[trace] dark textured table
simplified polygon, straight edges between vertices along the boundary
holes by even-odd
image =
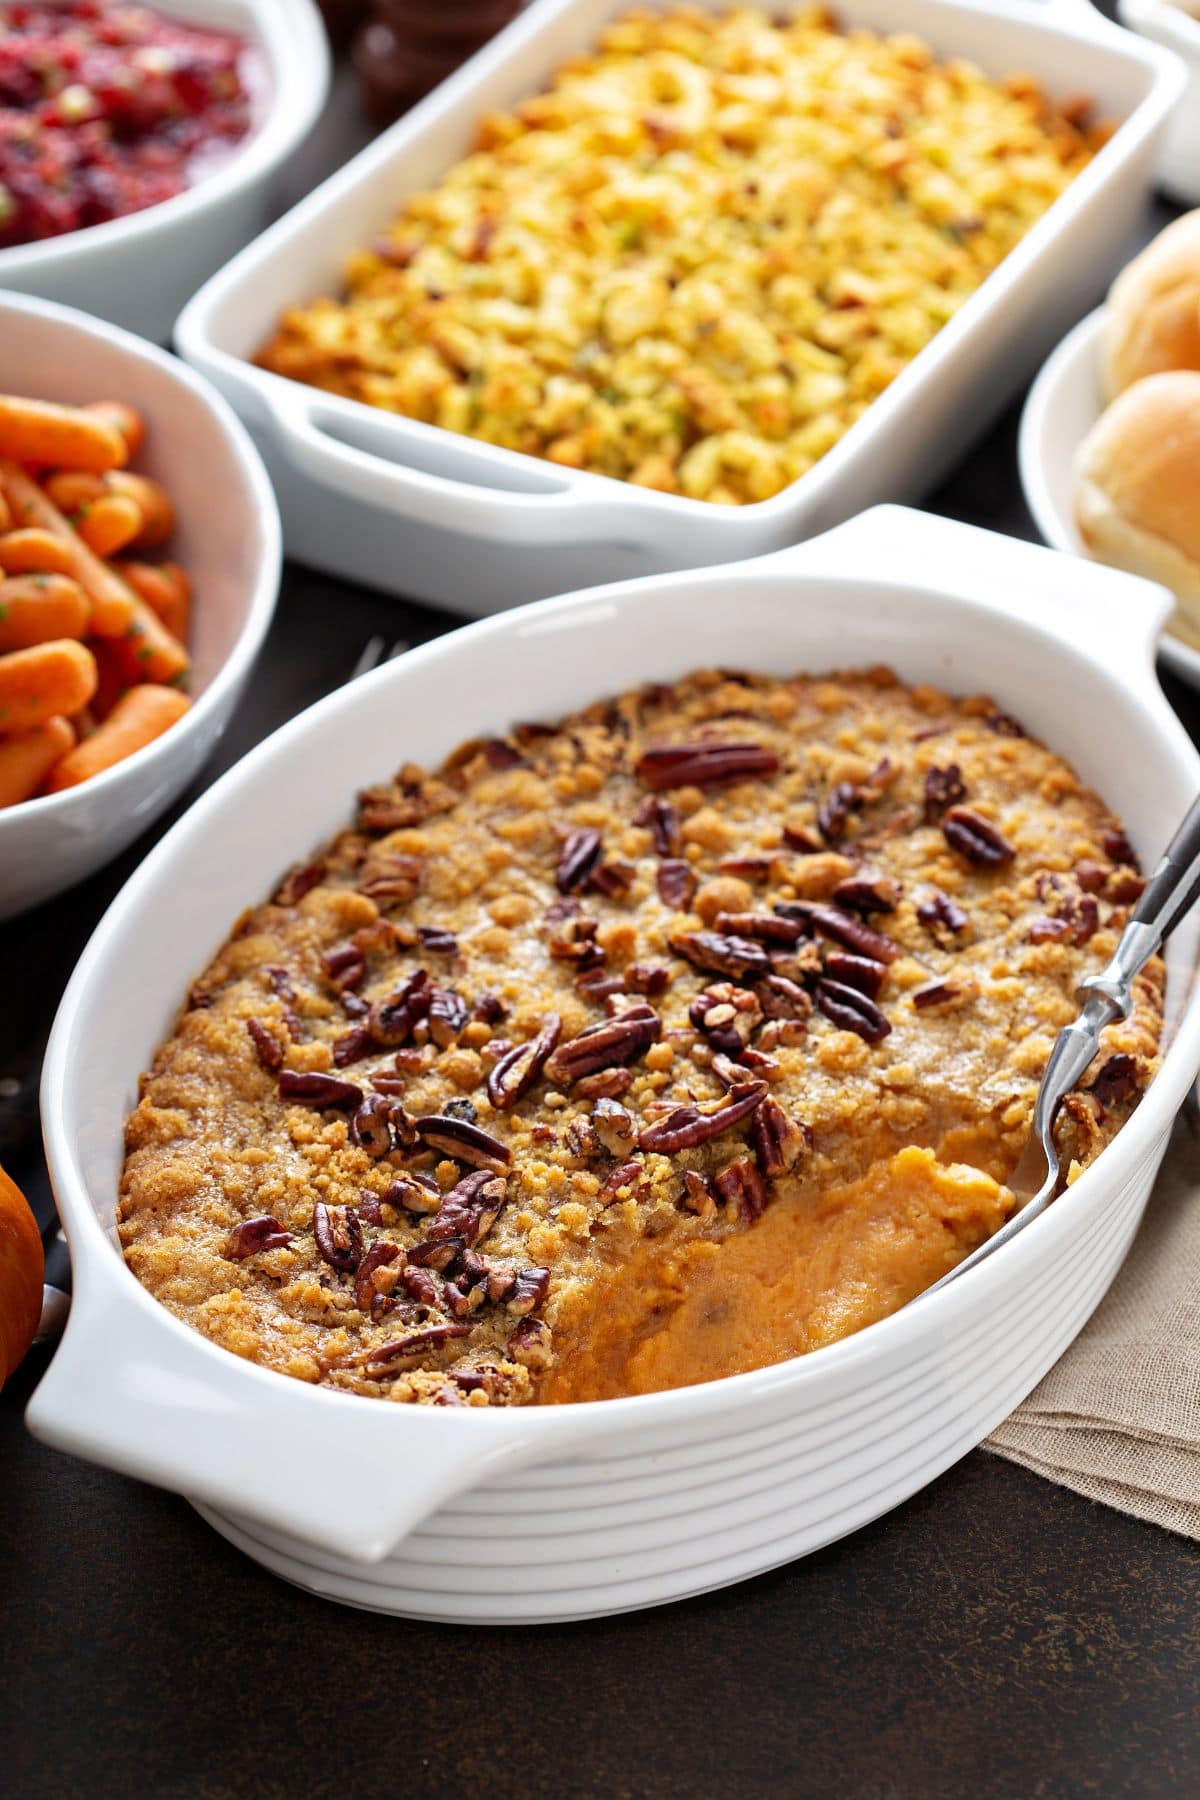
[[[1200,1793],[1200,1549],[977,1452],[889,1517],[803,1562],[713,1596],[598,1624],[474,1633],[357,1614],[293,1590],[241,1557],[178,1499],[53,1453],[26,1436],[21,1411],[44,1363],[38,1351],[0,1397],[0,1791],[10,1796],[313,1796],[362,1794],[618,1796],[843,1795],[852,1797],[1166,1795]],[[0,1158],[50,1222],[52,1210],[36,1132],[36,1082],[47,1030],[74,961],[104,907],[168,820],[91,881],[0,932]],[[271,643],[204,784],[272,729],[340,682],[372,633],[419,642],[450,627],[452,619],[289,567]],[[936,510],[1029,538],[1034,535],[1016,484],[1014,409],[929,504]],[[1192,733],[1200,739],[1200,696],[1168,679],[1165,685]]]

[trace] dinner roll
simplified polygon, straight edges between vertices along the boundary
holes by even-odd
[[[1110,398],[1145,376],[1172,369],[1200,369],[1200,212],[1187,213],[1167,227],[1114,281],[1108,299],[1102,356],[1105,391]]]
[[[1076,518],[1089,553],[1100,560],[1165,584],[1175,592],[1180,607],[1169,629],[1200,648],[1200,371],[1171,371],[1150,376],[1125,390],[1106,410],[1079,448],[1075,471]]]

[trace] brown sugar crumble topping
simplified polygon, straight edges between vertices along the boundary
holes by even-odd
[[[433,774],[411,765],[360,795],[356,821],[248,913],[198,982],[129,1119],[119,1221],[128,1265],[161,1302],[218,1345],[295,1378],[394,1401],[473,1406],[598,1398],[704,1381],[817,1348],[894,1311],[990,1236],[1014,1204],[1004,1184],[1024,1145],[1038,1082],[1056,1032],[1074,1016],[1077,981],[1108,958],[1142,881],[1122,827],[1064,764],[987,699],[960,699],[874,671],[782,680],[714,670],[596,704],[571,719],[464,744]],[[1156,1067],[1164,974],[1156,962],[1138,980],[1132,1018],[1108,1029],[1100,1061],[1066,1108],[1061,1143],[1073,1173],[1094,1158],[1132,1110]]]

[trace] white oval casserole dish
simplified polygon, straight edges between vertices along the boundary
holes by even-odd
[[[319,567],[475,616],[583,584],[760,555],[820,531],[877,501],[914,498],[931,487],[1116,271],[1142,209],[1164,120],[1184,81],[1183,67],[1170,53],[1113,26],[1082,0],[836,0],[844,23],[918,34],[942,54],[969,57],[994,76],[1029,70],[1053,94],[1087,92],[1102,115],[1123,121],[1108,144],[915,360],[813,469],[772,499],[741,507],[721,507],[558,466],[282,379],[249,363],[286,307],[340,291],[346,258],[386,227],[406,197],[435,182],[472,146],[480,117],[539,90],[564,60],[588,51],[609,19],[629,10],[633,0],[537,0],[439,89],[288,214],[209,282],[184,311],[177,328],[178,348],[225,392],[257,438],[279,495],[289,553]],[[728,0],[698,0],[707,10],[722,10]]]
[[[153,0],[154,9],[188,24],[244,34],[262,55],[265,86],[262,115],[252,132],[221,165],[178,196],[139,212],[52,239],[0,249],[0,287],[75,305],[156,342],[164,342],[185,299],[261,229],[270,215],[272,179],[299,147],[316,120],[329,89],[330,59],[324,28],[312,0]]]
[[[1170,944],[1166,1060],[1133,1119],[1069,1192],[1021,1236],[957,1282],[855,1337],[788,1363],[701,1387],[602,1403],[480,1412],[406,1407],[314,1388],[242,1361],[192,1332],[151,1298],[122,1262],[113,1232],[124,1117],[187,989],[243,909],[347,816],[354,790],[410,758],[433,762],[464,737],[566,712],[591,699],[712,663],[779,673],[890,662],[903,678],[992,694],[1069,760],[1121,812],[1143,857],[1155,855],[1196,792],[1200,761],[1153,679],[1152,646],[1168,600],[1157,587],[960,525],[883,507],[805,546],[753,564],[631,583],[534,605],[428,645],[335,693],[274,735],[204,795],[132,877],[88,945],[59,1010],[46,1060],[41,1100],[48,1156],[75,1268],[75,1296],[65,1338],[29,1408],[30,1428],[50,1443],[187,1494],[217,1528],[275,1571],[328,1596],[394,1613],[477,1622],[551,1621],[652,1605],[736,1580],[813,1550],[888,1510],[978,1443],[1054,1362],[1097,1304],[1133,1236],[1175,1113],[1200,1062],[1200,995],[1193,981],[1194,925]]]

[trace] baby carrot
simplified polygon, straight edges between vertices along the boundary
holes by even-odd
[[[116,564],[122,576],[156,614],[169,631],[184,644],[187,640],[190,606],[190,581],[180,565],[172,562],[153,564],[135,560],[126,560]],[[0,552],[4,543],[0,539]]]
[[[0,580],[0,654],[24,649],[53,640],[80,637],[85,629],[91,608],[83,590],[73,579],[59,574],[31,574]]]
[[[48,530],[71,547],[72,572],[92,602],[91,633],[102,636],[119,636],[129,629],[133,619],[133,593],[116,573],[90,551],[60,511],[37,484],[12,462],[0,458],[0,478],[16,521],[23,527],[35,526]]]
[[[53,402],[0,394],[0,455],[11,457],[20,462],[101,472],[122,467],[128,461],[128,450],[123,436],[112,424],[77,407],[59,405]]]
[[[48,773],[72,749],[74,733],[66,718],[53,716],[28,731],[0,740],[0,808],[12,806],[32,796],[41,785]]]
[[[186,649],[166,627],[147,603],[138,594],[132,594],[133,619],[128,629],[114,644],[125,668],[127,684],[143,683],[175,684],[188,672],[189,660]]]
[[[7,574],[70,573],[73,563],[69,546],[42,527],[28,527],[10,531],[0,537],[0,570]]]
[[[142,527],[136,540],[137,547],[142,549],[153,548],[163,543],[174,529],[175,519],[173,505],[161,485],[146,476],[126,471],[112,473],[106,484],[108,491],[126,496],[136,503],[142,514]]]
[[[82,471],[66,470],[48,475],[43,484],[45,492],[54,505],[59,508],[71,524],[76,524],[90,506],[103,498],[110,491],[101,475]]]
[[[53,793],[78,784],[115,765],[160,736],[186,712],[190,704],[186,696],[174,689],[152,684],[145,684],[131,689],[117,702],[108,718],[86,739],[64,755],[51,772],[47,784],[47,791]]]
[[[89,548],[101,559],[110,558],[133,542],[143,530],[143,515],[135,501],[127,495],[108,493],[85,510],[77,525],[79,534]]]
[[[133,684],[125,659],[118,647],[118,640],[96,637],[88,640],[88,646],[97,662],[98,684],[89,708],[98,720],[105,719],[119,699]]]
[[[125,442],[130,460],[135,456],[141,447],[145,436],[145,420],[137,409],[127,403],[113,400],[86,403],[81,410],[106,422],[118,431]]]
[[[96,661],[84,645],[70,639],[59,639],[14,651],[0,658],[0,733],[26,732],[57,714],[68,715],[78,711],[89,702],[97,686]]]
[[[13,522],[11,511],[6,496],[0,487],[0,533],[7,533],[12,530]]]

